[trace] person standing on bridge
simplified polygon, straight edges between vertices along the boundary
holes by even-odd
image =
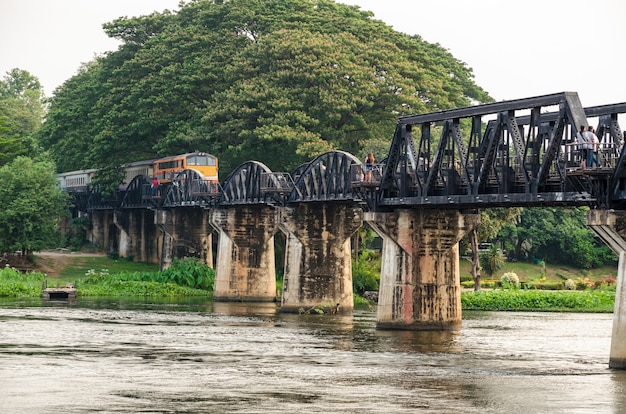
[[[595,133],[593,126],[589,126],[587,132],[585,132],[588,145],[587,168],[593,168],[593,166],[599,167],[600,165],[598,161],[598,154],[599,140]]]
[[[374,166],[375,158],[372,152],[369,152],[367,156],[365,164],[365,181],[367,182],[371,182],[372,178],[372,173]]]
[[[588,154],[588,148],[587,143],[585,137],[585,126],[581,124],[580,131],[576,134],[578,145],[579,145],[581,161],[580,168],[583,169],[586,167],[586,163]]]
[[[151,183],[152,195],[154,197],[156,197],[158,195],[158,191],[160,184],[160,182],[157,176],[154,176]]]

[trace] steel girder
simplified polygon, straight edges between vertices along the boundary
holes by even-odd
[[[499,205],[559,204],[588,204],[592,202],[591,194],[574,188],[567,180],[567,166],[564,162],[565,143],[572,141],[571,130],[577,131],[580,125],[586,124],[586,115],[575,92],[565,92],[557,94],[488,104],[399,118],[380,186],[376,208],[391,206],[421,207],[425,206],[474,207],[482,205],[488,200]],[[436,150],[431,153],[429,148],[433,129],[441,130]],[[414,145],[412,132],[421,129],[419,144]],[[558,110],[545,119],[543,113],[555,106]],[[469,130],[469,136],[465,137],[463,132]],[[518,118],[525,118],[519,123]]]

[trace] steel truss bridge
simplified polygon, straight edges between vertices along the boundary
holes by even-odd
[[[88,209],[129,208],[168,208],[184,206],[212,207],[252,204],[286,205],[303,202],[345,202],[362,204],[366,210],[381,211],[397,208],[446,209],[469,209],[505,206],[589,206],[595,208],[626,209],[626,158],[620,148],[624,138],[618,120],[619,115],[626,113],[626,103],[583,108],[576,93],[564,92],[555,94],[467,107],[399,118],[387,159],[369,169],[354,155],[341,151],[327,152],[289,173],[272,171],[259,161],[250,161],[239,166],[222,184],[211,183],[195,171],[185,169],[159,197],[152,196],[148,177],[138,176],[128,186],[126,190],[107,200],[94,190],[86,201]],[[582,125],[595,126],[600,143],[600,167],[583,170],[575,134]],[[590,124],[588,119],[598,119],[596,124]]]

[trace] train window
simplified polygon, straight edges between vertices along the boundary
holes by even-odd
[[[172,161],[162,162],[158,164],[159,169],[167,169],[178,168],[178,160],[174,160]]]
[[[216,161],[215,157],[208,155],[193,155],[188,157],[187,158],[187,165],[204,166],[214,166],[216,165]]]

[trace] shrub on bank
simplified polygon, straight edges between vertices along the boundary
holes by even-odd
[[[105,269],[97,271],[92,269],[88,271],[86,279],[77,287],[79,296],[161,296],[165,297],[180,296],[204,296],[212,293],[215,271],[194,258],[174,259],[171,267],[161,272],[123,272],[112,275]]]
[[[501,286],[504,288],[518,288],[520,284],[519,278],[516,273],[512,272],[505,272],[501,277]]]
[[[31,272],[23,274],[22,272],[7,265],[0,270],[0,297],[36,297],[41,295],[43,282],[45,279],[45,275],[37,272]]]
[[[192,258],[180,260],[175,259],[171,267],[163,272],[124,272],[112,274],[106,269],[90,269],[86,274],[87,278],[75,283],[79,297],[92,296],[129,296],[171,297],[194,296],[210,296],[212,293],[215,271],[197,260]],[[52,281],[43,274],[34,272],[25,274],[8,266],[0,270],[0,297],[41,297],[44,282]]]

